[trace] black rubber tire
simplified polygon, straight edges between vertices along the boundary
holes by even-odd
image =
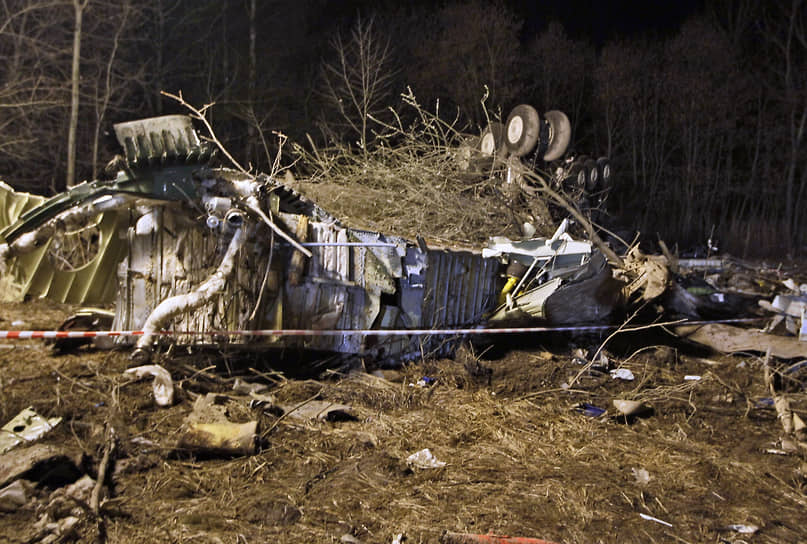
[[[608,190],[611,186],[611,168],[609,159],[606,157],[600,157],[597,161],[597,165],[599,172],[599,183],[601,190]]]
[[[573,192],[581,191],[585,189],[587,183],[588,177],[587,171],[584,164],[580,162],[575,162],[570,169],[568,176],[564,179],[563,186],[566,191]]]
[[[599,171],[598,167],[597,162],[592,159],[588,159],[590,160],[585,161],[584,165],[586,172],[586,191],[590,193],[596,191],[599,185]]]
[[[551,110],[544,113],[544,119],[549,123],[549,130],[548,145],[543,157],[544,161],[549,162],[558,159],[563,156],[567,149],[571,138],[571,127],[570,122],[566,114],[558,110]]]
[[[518,157],[524,156],[535,148],[539,140],[541,121],[538,112],[532,106],[525,104],[517,105],[510,113],[505,124],[505,139],[507,147],[510,153]]]
[[[504,126],[498,122],[491,122],[483,131],[480,137],[479,144],[479,149],[482,155],[487,157],[498,156],[503,157],[506,153],[506,146],[504,142]]]

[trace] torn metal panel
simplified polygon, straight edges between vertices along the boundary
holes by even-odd
[[[454,345],[440,336],[382,336],[351,334],[269,337],[234,333],[251,330],[310,329],[316,330],[423,329],[467,328],[482,324],[494,311],[505,281],[504,270],[519,269],[518,276],[507,283],[511,300],[533,320],[552,316],[546,310],[553,298],[580,283],[590,282],[585,295],[602,297],[598,290],[611,269],[594,266],[591,243],[572,240],[563,224],[553,238],[514,242],[499,238],[485,253],[430,248],[424,243],[347,227],[314,203],[267,176],[208,166],[211,150],[193,133],[189,118],[170,116],[116,125],[116,132],[126,154],[113,181],[87,183],[35,205],[1,231],[6,239],[0,250],[20,263],[37,255],[36,241],[54,242],[67,225],[97,221],[99,255],[77,271],[82,279],[36,279],[53,271],[53,266],[37,266],[31,285],[58,299],[83,298],[112,281],[118,291],[113,330],[144,330],[136,353],[148,353],[153,344],[212,345],[264,349],[270,347],[297,348],[354,355],[377,359],[401,359],[426,353],[448,353]],[[164,329],[175,331],[173,336],[155,334]],[[130,343],[132,338],[118,337],[115,342]],[[595,305],[597,316],[607,307]]]
[[[114,300],[117,287],[113,271],[126,248],[117,235],[128,220],[128,213],[110,212],[90,213],[90,221],[80,224],[67,221],[65,228],[54,230],[52,234],[41,240],[36,240],[31,250],[16,256],[6,272],[18,289],[3,291],[6,299],[21,300],[24,296],[45,297],[63,303],[108,303]],[[48,202],[44,197],[16,192],[5,184],[0,184],[0,233],[4,237],[12,232],[19,239],[20,231],[14,231],[13,226],[36,214],[37,210]],[[10,250],[14,247],[3,244]]]
[[[32,407],[27,407],[8,422],[0,429],[0,454],[3,454],[19,444],[35,440],[51,430],[62,421],[61,417],[52,418],[48,419],[35,412]]]

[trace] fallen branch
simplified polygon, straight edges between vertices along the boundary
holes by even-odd
[[[93,513],[96,517],[100,517],[100,498],[111,462],[112,456],[116,448],[116,434],[114,428],[110,425],[107,430],[107,437],[104,454],[98,469],[97,479],[90,498],[90,507]]]
[[[525,169],[520,174],[533,182],[538,184],[538,191],[554,201],[568,212],[586,231],[589,238],[610,262],[614,265],[620,268],[624,268],[624,262],[597,234],[591,221],[582,214],[579,209],[560,193],[552,189],[543,177],[532,171]]]

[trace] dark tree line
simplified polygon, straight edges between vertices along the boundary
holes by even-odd
[[[568,33],[560,23],[548,20],[530,35],[520,14],[501,3],[478,0],[442,2],[438,7],[417,3],[402,7],[393,2],[366,2],[350,14],[327,0],[158,0],[146,3],[130,0],[2,0],[0,8],[0,178],[21,190],[47,193],[64,189],[75,156],[75,181],[99,177],[104,162],[118,150],[110,130],[113,122],[182,111],[179,105],[159,91],[178,92],[195,105],[214,103],[210,117],[221,139],[241,163],[267,170],[277,149],[272,131],[281,131],[295,141],[325,146],[337,143],[371,151],[378,120],[384,120],[409,86],[420,102],[452,118],[459,113],[471,132],[481,130],[489,117],[504,117],[518,103],[530,103],[542,111],[561,108],[573,121],[575,151],[611,156],[618,186],[610,204],[617,222],[686,246],[717,240],[721,248],[739,254],[803,253],[807,240],[807,11],[804,0],[721,0],[667,33],[616,35],[596,45]],[[80,63],[72,64],[76,43],[80,45]],[[75,138],[70,138],[71,120],[75,120]]]

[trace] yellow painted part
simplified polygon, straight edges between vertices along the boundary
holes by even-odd
[[[127,251],[126,242],[117,235],[128,227],[128,214],[124,212],[108,212],[102,215],[99,225],[98,254],[82,267],[71,271],[62,270],[54,266],[48,257],[48,244],[13,260],[7,273],[15,283],[22,286],[19,298],[27,296],[47,298],[58,302],[81,304],[88,303],[101,304],[114,302],[117,291],[117,266]],[[4,228],[17,220],[21,214],[41,204],[46,199],[40,196],[16,192],[0,181],[0,229]]]
[[[498,297],[498,305],[501,305],[505,303],[507,294],[509,294],[519,281],[519,277],[509,276],[508,275],[508,279]]]

